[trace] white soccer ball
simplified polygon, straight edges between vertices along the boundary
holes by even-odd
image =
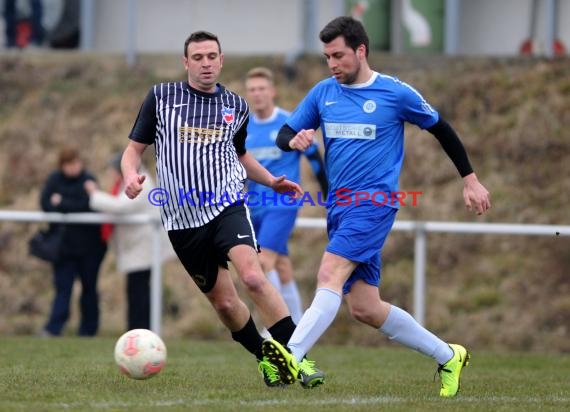
[[[145,329],[133,329],[123,334],[116,343],[114,352],[115,360],[121,372],[131,378],[136,379],[147,379],[159,373],[165,365],[167,353],[166,346],[160,337],[152,331]]]

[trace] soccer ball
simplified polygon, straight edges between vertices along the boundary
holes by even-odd
[[[114,352],[115,360],[121,372],[131,378],[136,379],[147,379],[159,373],[165,365],[167,353],[165,344],[159,336],[150,330],[144,329],[133,329],[123,334],[116,343]]]

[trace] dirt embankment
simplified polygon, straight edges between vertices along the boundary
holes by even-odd
[[[555,224],[570,224],[568,204],[570,200],[570,75],[568,59],[550,62],[538,60],[399,58],[380,55],[372,57],[373,67],[413,84],[454,125],[466,146],[478,176],[492,193],[493,209],[482,218],[467,214],[462,203],[461,182],[454,168],[430,133],[409,126],[406,131],[406,158],[401,181],[402,190],[422,190],[417,207],[402,207],[399,220],[470,221]],[[9,55],[0,57],[0,208],[12,210],[37,210],[39,189],[48,173],[53,169],[58,148],[69,141],[81,146],[89,169],[99,176],[104,187],[109,185],[102,171],[111,154],[124,145],[142,99],[153,82],[183,78],[183,69],[177,56],[145,57],[135,69],[128,69],[118,57],[62,55]],[[432,234],[428,238],[427,325],[447,340],[459,340],[472,347],[529,350],[570,351],[570,239],[552,233],[552,237]],[[27,256],[26,240],[38,225],[2,222],[0,234],[0,334],[29,334],[40,328],[48,312],[52,294],[50,267]],[[164,333],[172,336],[228,337],[205,301],[176,262],[165,266]],[[413,237],[393,232],[383,254],[383,298],[412,311]],[[291,241],[291,251],[306,304],[312,298],[315,274],[325,242],[325,233],[319,230],[296,231]],[[118,333],[125,325],[123,277],[116,273],[113,255],[108,254],[101,274],[102,334]],[[328,74],[319,58],[308,58],[298,62],[296,79],[290,81],[280,75],[280,104],[290,110],[313,83]],[[350,320],[344,308],[323,340],[331,343],[386,344],[386,339]],[[222,82],[240,92],[242,77],[247,69],[263,63],[281,72],[280,58],[226,59]],[[323,216],[322,209],[305,207],[302,216]],[[67,333],[73,333],[77,323],[76,303]],[[307,178],[306,189],[317,190],[315,184]]]

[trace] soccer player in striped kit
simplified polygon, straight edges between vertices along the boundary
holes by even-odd
[[[231,331],[232,337],[256,357],[259,370],[268,386],[279,386],[292,380],[291,376],[280,376],[276,367],[264,358],[261,351],[262,339],[246,305],[239,297],[226,262],[231,261],[248,294],[260,312],[264,324],[275,339],[284,343],[288,341],[295,327],[283,298],[267,279],[262,271],[257,254],[258,246],[247,206],[243,199],[244,181],[248,178],[263,184],[280,193],[286,192],[303,193],[298,184],[269,173],[245,148],[249,110],[246,100],[217,82],[224,58],[217,35],[203,31],[191,33],[185,42],[183,62],[187,73],[187,81],[156,84],[149,91],[142,105],[130,135],[130,140],[124,152],[121,165],[128,197],[133,198],[140,194],[145,176],[138,173],[142,154],[148,145],[154,144],[159,187],[162,191],[161,218],[174,249],[188,273],[213,306],[223,324]]]
[[[491,207],[489,192],[478,180],[471,166],[465,149],[454,130],[425,100],[414,88],[396,78],[373,71],[368,64],[369,40],[362,23],[350,17],[338,17],[327,24],[318,36],[324,44],[324,54],[333,76],[320,82],[312,88],[278,133],[277,144],[282,150],[306,150],[312,142],[316,128],[321,128],[325,146],[325,166],[331,194],[344,187],[355,193],[398,193],[398,180],[404,156],[404,123],[408,122],[427,130],[436,137],[458,170],[464,185],[463,196],[466,207],[481,214]],[[334,320],[344,297],[354,318],[386,335],[391,339],[434,359],[437,363],[441,380],[440,397],[452,397],[458,393],[461,370],[468,362],[469,354],[463,346],[445,342],[420,325],[407,312],[380,299],[380,252],[395,219],[398,203],[382,206],[361,198],[340,206],[332,198],[327,208],[327,227],[329,239],[317,276],[317,290],[311,305],[305,312],[287,346],[267,339],[263,346],[263,353],[281,369],[308,381],[314,378],[304,374],[298,363]]]

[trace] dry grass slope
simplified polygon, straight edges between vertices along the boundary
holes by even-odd
[[[406,159],[401,181],[402,190],[422,190],[419,207],[402,208],[398,219],[568,224],[570,173],[570,75],[568,59],[552,61],[521,59],[447,59],[440,57],[411,58],[374,55],[372,67],[414,84],[457,129],[469,152],[477,174],[492,193],[494,205],[490,213],[480,219],[466,213],[462,204],[461,183],[452,165],[430,135],[414,127],[407,128]],[[183,69],[177,56],[147,56],[131,71],[118,57],[62,55],[8,55],[0,57],[0,180],[0,208],[15,210],[36,210],[40,185],[54,166],[58,146],[71,141],[81,145],[89,168],[101,177],[109,155],[124,145],[140,104],[149,87],[155,82],[182,78]],[[459,340],[475,348],[570,352],[570,290],[568,238],[549,237],[450,235],[429,235],[429,250],[427,325],[447,339]],[[41,325],[47,313],[52,295],[49,267],[27,256],[26,241],[36,226],[3,221],[0,234],[0,334],[33,334]],[[209,307],[176,263],[169,263],[165,272],[165,335],[228,339]],[[408,235],[393,233],[384,250],[383,297],[411,311],[412,297],[413,239]],[[311,299],[315,274],[325,242],[322,231],[296,231],[290,244],[305,302]],[[115,271],[113,256],[108,255],[101,276],[102,334],[117,334],[124,326],[123,278]],[[291,110],[312,84],[328,74],[320,58],[308,57],[298,63],[296,80],[280,79],[280,104]],[[385,344],[385,338],[349,320],[344,309],[323,339],[328,342],[358,344]],[[281,59],[270,57],[248,59],[227,58],[222,81],[235,91],[242,91],[241,79],[247,69],[263,63],[281,72]],[[321,209],[306,207],[303,216],[324,216]],[[77,315],[75,309],[68,333],[73,333]],[[306,188],[317,190],[309,178]]]

